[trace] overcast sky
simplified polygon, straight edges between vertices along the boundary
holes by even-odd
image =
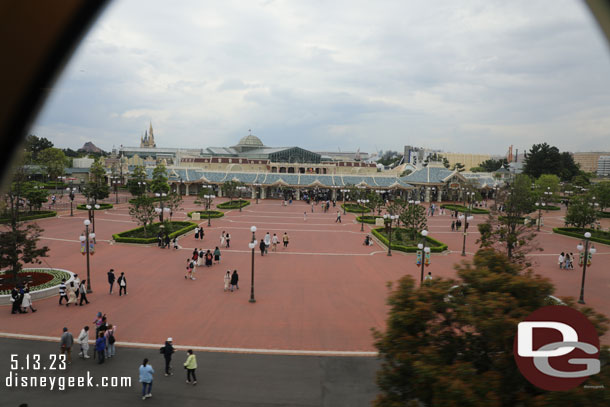
[[[152,120],[158,147],[232,146],[251,129],[267,146],[298,146],[313,150],[400,150],[407,144],[456,152],[503,154],[511,143],[520,149],[545,141],[567,151],[610,150],[610,56],[608,47],[583,1],[403,1],[318,0],[298,1],[178,1],[124,0],[112,2],[86,37],[64,71],[31,133],[52,140],[58,147],[80,148],[87,140],[106,150],[118,145],[139,146],[139,138]]]

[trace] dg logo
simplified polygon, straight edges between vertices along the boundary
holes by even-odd
[[[599,338],[594,326],[583,313],[566,306],[546,306],[532,313],[522,322],[518,324],[518,330],[514,343],[514,354],[517,365],[522,374],[533,384],[542,389],[553,391],[563,391],[571,389],[581,384],[590,376],[600,372],[599,349],[600,349]]]

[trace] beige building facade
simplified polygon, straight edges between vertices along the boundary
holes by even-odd
[[[475,154],[453,153],[444,153],[439,153],[448,160],[451,168],[457,163],[463,164],[466,171],[470,170],[471,168],[480,166],[481,163],[492,158],[491,155],[485,154]]]
[[[579,164],[582,171],[589,172],[597,172],[598,168],[598,164],[600,156],[605,156],[610,155],[610,152],[576,152],[572,154],[573,158],[576,164]]]

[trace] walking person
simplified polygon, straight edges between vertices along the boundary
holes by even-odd
[[[197,267],[202,266],[204,263],[204,252],[202,247],[197,253],[198,254],[197,256],[196,263],[195,263]],[[197,250],[196,248],[195,250]]]
[[[169,376],[174,374],[170,372],[171,367],[170,365],[172,356],[175,351],[173,345],[173,341],[172,337],[168,337],[166,341],[164,346],[160,349],[160,353],[163,354],[165,362],[165,376]]]
[[[455,229],[455,221],[452,221],[451,224],[451,231],[453,232]]]
[[[282,239],[283,241],[283,247],[286,248],[288,247],[289,239],[289,237],[287,233],[285,232]]]
[[[33,308],[33,305],[30,293],[29,288],[26,288],[24,292],[22,301],[21,306],[23,310],[24,314],[25,313],[29,312],[27,310],[28,306],[30,308],[32,312],[36,312],[37,310]]]
[[[266,246],[264,240],[260,240],[259,248],[261,253],[261,256],[263,256],[265,252]]]
[[[564,264],[565,257],[564,252],[561,252],[558,258],[558,264],[560,269],[562,269]]]
[[[337,217],[335,223],[342,223],[341,220],[341,215],[340,211],[337,211]]]
[[[185,279],[189,279],[194,280],[193,273],[194,266],[194,262],[189,258],[187,258],[187,262],[186,269]]]
[[[106,340],[104,336],[104,332],[100,331],[98,334],[95,345],[95,356],[97,357],[98,363],[99,364],[103,364],[104,362],[105,356]]]
[[[308,220],[307,219],[307,214],[308,213],[304,212],[304,221]]]
[[[145,358],[142,364],[139,368],[139,380],[142,384],[142,400],[152,397],[152,392],[151,394],[152,389],[153,379],[154,370],[150,364],[148,364],[148,360],[149,359]]]
[[[71,348],[74,342],[74,339],[71,333],[69,332],[67,327],[63,327],[63,333],[60,340],[60,354],[66,354],[66,360],[68,364],[71,364]]]
[[[89,302],[86,296],[86,281],[88,280],[83,280],[80,284],[78,288],[78,290],[80,294],[80,301],[78,305],[82,306],[83,305],[83,301],[87,304],[89,304]]]
[[[123,271],[121,273],[117,281],[119,286],[119,296],[123,295],[122,294],[123,292],[126,296],[127,295],[126,286],[126,279]]]
[[[113,286],[115,279],[114,269],[110,269],[110,270],[107,274],[108,278],[108,282],[110,286],[110,290],[109,293],[112,294]]]
[[[202,228],[200,228],[199,233],[199,240],[203,240],[205,233],[204,234],[204,229]]]
[[[187,352],[187,358],[184,364],[185,368],[187,371],[187,376],[186,383],[196,385],[197,381],[195,371],[197,367],[197,363],[196,358],[192,350],[189,349]],[[192,376],[192,381],[190,380]]]
[[[216,263],[220,263],[221,253],[219,247],[216,247],[213,254],[214,256],[214,260]]]
[[[115,335],[117,327],[112,324],[109,324],[107,329],[104,334],[104,336],[106,340],[106,348],[105,350],[106,358],[110,358],[114,356],[116,351],[115,346],[116,339]]]
[[[179,247],[177,241],[177,237],[174,237],[173,241],[173,245],[174,249],[178,249]]]
[[[268,250],[270,246],[271,242],[271,237],[269,232],[268,231],[264,237],[265,249],[265,254],[268,254]]]
[[[222,231],[222,233],[220,239],[220,247],[225,247],[225,231]]]
[[[199,238],[199,232],[200,228],[197,226],[194,230],[195,234],[194,232],[194,238],[197,239]]]
[[[230,243],[231,235],[227,232],[225,236],[226,242],[226,248],[230,248]]]
[[[231,283],[231,275],[230,270],[228,270],[225,275],[224,278],[224,290],[225,292],[230,289],[229,288]]]
[[[311,212],[314,213],[314,204],[312,201],[311,208]]]
[[[570,270],[570,265],[572,261],[570,254],[567,251],[565,254],[564,265],[564,269],[568,270],[569,268]]]
[[[236,269],[233,273],[231,276],[231,292],[235,291],[233,290],[235,289],[239,289],[238,284],[239,277]]]
[[[205,255],[205,264],[208,268],[209,267],[213,265],[213,255],[209,249],[208,249]]]
[[[66,303],[66,307],[67,307],[71,304],[76,304],[76,287],[74,286],[74,282],[72,281],[68,287],[67,286],[66,293],[68,298],[68,302]]]
[[[79,288],[81,280],[80,279],[78,276],[78,274],[74,274],[74,276],[73,283],[74,283],[76,299],[78,300],[79,292]]]
[[[59,286],[59,305],[62,305],[62,303],[64,299],[67,301],[69,300],[67,295],[66,294],[67,287],[66,284],[66,280],[64,277],[61,282]]]
[[[164,244],[165,242],[165,247],[167,247],[167,249],[170,249],[170,240],[169,235],[166,234],[165,237]]]
[[[277,246],[279,242],[279,240],[276,234],[274,232],[272,239],[272,251],[276,252],[275,251],[277,250]]]
[[[84,327],[81,331],[77,339],[80,346],[81,351],[79,353],[79,357],[86,359],[91,358],[88,356],[89,342],[89,326],[84,326]]]
[[[199,251],[195,248],[192,254],[191,260],[192,259],[198,267],[199,264],[200,266],[200,262],[198,262],[199,255]]]

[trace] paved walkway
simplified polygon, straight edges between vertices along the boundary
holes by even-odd
[[[56,297],[36,302],[38,313],[21,315],[0,312],[1,332],[56,336],[64,325],[74,330],[92,322],[97,311],[107,313],[110,322],[118,326],[117,337],[119,341],[138,343],[160,343],[168,336],[173,336],[177,342],[195,346],[244,350],[286,351],[375,352],[371,328],[383,329],[387,312],[385,301],[388,293],[387,282],[394,282],[407,273],[419,280],[419,269],[415,264],[415,255],[396,252],[390,257],[386,255],[386,249],[378,244],[366,248],[362,243],[371,226],[366,224],[362,234],[353,214],[344,215],[342,224],[335,223],[337,207],[324,214],[318,205],[312,214],[310,206],[298,201],[284,208],[280,201],[262,200],[239,211],[228,211],[225,217],[212,220],[211,228],[202,220],[207,235],[203,241],[195,240],[192,233],[179,240],[180,250],[162,250],[157,247],[109,243],[112,234],[135,227],[124,204],[96,214],[97,249],[91,260],[93,294],[89,296],[92,303],[84,307],[58,307]],[[577,297],[580,291],[581,272],[559,270],[556,264],[558,253],[567,250],[575,252],[578,239],[552,234],[551,227],[562,225],[562,212],[548,212],[538,240],[545,251],[535,254],[535,272],[551,279],[557,287],[556,295]],[[79,238],[87,211],[76,211],[75,216],[64,213],[59,217],[37,221],[45,229],[43,240],[52,250],[43,265],[73,270],[85,278],[85,258],[79,254]],[[436,215],[428,220],[430,236],[448,243],[451,253],[432,255],[432,265],[425,271],[432,271],[434,277],[455,278],[454,264],[461,262],[462,234],[450,231],[451,218],[448,213],[444,216]],[[610,259],[610,246],[597,245],[598,251],[588,271],[585,300],[598,311],[610,316],[610,277],[603,265]],[[250,295],[251,253],[248,248],[251,225],[259,227],[255,237],[262,238],[267,230],[280,236],[287,231],[291,239],[289,247],[263,257],[255,253],[255,304],[247,302]],[[197,281],[184,280],[185,262],[194,248],[214,249],[223,230],[232,233],[231,248],[222,250],[222,263],[209,268],[201,267],[196,273]],[[106,273],[110,267],[127,274],[128,296],[109,295]],[[240,275],[240,290],[234,293],[223,292],[223,277],[226,271],[236,269]],[[175,219],[184,219],[187,211],[201,209],[190,196]],[[468,234],[466,249],[469,260],[476,249],[477,232]],[[471,231],[486,217],[476,214]],[[610,344],[610,334],[602,339]]]

